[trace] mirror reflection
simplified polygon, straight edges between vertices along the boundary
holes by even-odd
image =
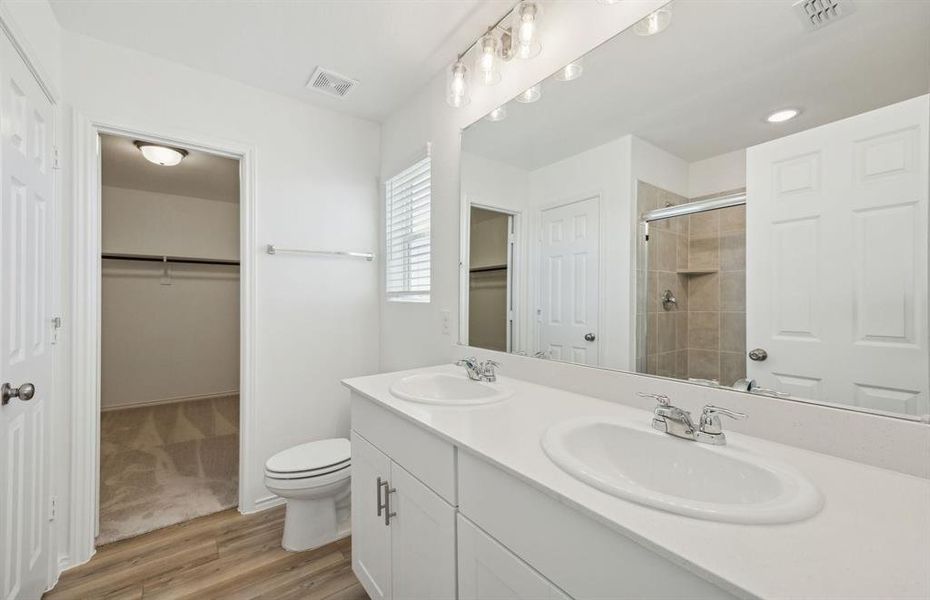
[[[462,343],[495,350],[668,377],[764,395],[814,401],[915,418],[929,415],[928,382],[927,225],[930,2],[896,3],[893,12],[874,2],[857,3],[855,11],[815,27],[804,21],[791,2],[737,3],[692,1],[667,4],[664,28],[632,27],[464,130],[462,141]]]

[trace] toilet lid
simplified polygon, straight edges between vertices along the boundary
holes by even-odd
[[[326,468],[348,462],[350,458],[351,448],[349,440],[344,438],[324,440],[302,444],[277,453],[266,462],[266,469],[271,472],[282,473],[294,473]]]

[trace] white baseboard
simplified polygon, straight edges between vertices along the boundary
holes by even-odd
[[[221,398],[238,395],[238,390],[229,391],[207,394],[187,396],[166,398],[106,406],[101,406],[101,412],[106,412],[116,410],[135,408],[149,407],[180,402]]]
[[[257,499],[250,508],[245,508],[240,505],[239,510],[241,514],[253,514],[285,504],[285,499],[275,495],[270,495]]]

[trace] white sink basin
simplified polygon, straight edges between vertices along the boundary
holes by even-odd
[[[414,402],[441,405],[479,405],[499,402],[511,396],[512,392],[496,383],[487,383],[470,380],[467,376],[444,373],[423,373],[405,377],[394,382],[390,387],[390,391],[395,397]]]
[[[755,454],[734,444],[717,447],[676,438],[648,427],[608,419],[582,418],[560,423],[548,429],[542,439],[543,449],[553,462],[574,477],[604,492],[629,501],[699,519],[748,524],[772,524],[798,521],[816,514],[822,506],[821,494],[802,474],[787,464]]]

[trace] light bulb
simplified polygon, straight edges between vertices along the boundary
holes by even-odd
[[[636,34],[642,36],[650,36],[664,31],[669,25],[671,20],[672,14],[669,9],[663,8],[655,11],[633,25],[633,29]]]
[[[799,115],[801,110],[792,108],[790,109],[785,109],[777,111],[769,115],[766,119],[769,123],[781,123],[792,119]]]
[[[134,143],[141,152],[144,158],[153,163],[162,166],[174,166],[180,163],[188,153],[186,150],[173,148],[137,141]]]
[[[516,36],[515,42],[516,46],[516,55],[524,59],[532,58],[538,55],[541,50],[541,45],[538,39],[538,26],[539,8],[537,4],[528,0],[524,0],[516,9],[516,22],[515,24]]]
[[[447,92],[447,103],[454,108],[459,108],[465,106],[470,102],[470,98],[468,94],[468,70],[464,63],[460,60],[453,64],[448,73]]]
[[[571,81],[580,77],[583,72],[583,65],[581,59],[579,59],[567,65],[558,71],[555,76],[555,79],[559,81]]]
[[[499,41],[494,35],[490,33],[481,38],[479,45],[479,54],[475,62],[475,68],[479,81],[484,85],[495,85],[501,81],[498,52]]]
[[[496,122],[501,121],[506,118],[507,114],[506,106],[502,106],[498,107],[493,110],[485,117],[487,121]]]
[[[521,93],[516,98],[517,101],[523,103],[532,103],[538,101],[541,97],[541,84],[537,84]]]

